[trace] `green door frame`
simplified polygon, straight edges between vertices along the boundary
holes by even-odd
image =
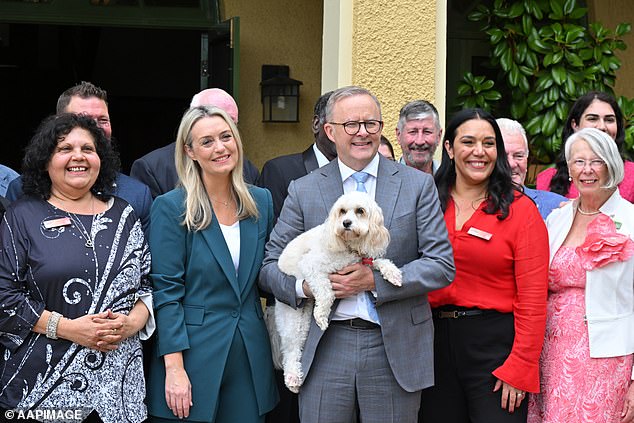
[[[183,29],[206,28],[220,23],[218,0],[201,0],[198,7],[173,7],[145,5],[143,0],[138,0],[138,5],[131,6],[115,5],[107,5],[101,4],[104,0],[94,2],[86,0],[48,0],[48,2],[0,2],[0,21],[7,23],[19,23],[73,25],[146,28],[179,28]]]

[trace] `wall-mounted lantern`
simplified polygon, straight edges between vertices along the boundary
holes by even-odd
[[[299,87],[303,83],[289,77],[289,66],[266,65],[262,65],[261,99],[263,106],[263,122],[299,122]]]

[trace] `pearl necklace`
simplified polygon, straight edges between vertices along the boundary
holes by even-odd
[[[582,210],[580,205],[577,206],[577,210],[581,215],[588,216],[593,216],[598,214],[602,212],[599,210],[592,212],[587,212]]]

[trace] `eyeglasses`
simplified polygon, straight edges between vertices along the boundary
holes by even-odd
[[[383,121],[375,120],[370,120],[366,121],[350,121],[342,123],[332,122],[327,123],[334,125],[339,125],[343,126],[345,132],[349,135],[356,135],[360,130],[362,124],[364,125],[366,132],[370,134],[374,134],[378,133],[381,129],[383,125]]]
[[[604,160],[598,159],[587,160],[581,159],[574,159],[576,160],[571,160],[570,162],[573,166],[579,170],[583,170],[586,166],[587,164],[593,170],[600,170],[605,164]]]

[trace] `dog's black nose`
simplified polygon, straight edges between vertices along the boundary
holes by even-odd
[[[344,228],[348,229],[352,224],[352,221],[348,219],[347,219],[342,222]]]

